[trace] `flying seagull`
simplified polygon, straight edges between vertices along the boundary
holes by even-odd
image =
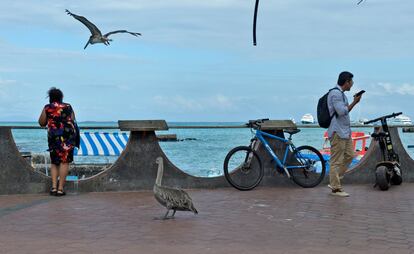
[[[79,16],[70,12],[70,11],[66,9],[66,13],[71,16],[73,17],[85,25],[90,31],[92,35],[90,37],[88,41],[84,47],[85,50],[88,45],[88,44],[103,43],[107,46],[111,43],[108,43],[113,40],[108,38],[108,37],[113,34],[118,33],[128,33],[135,36],[141,35],[141,33],[130,32],[126,30],[118,30],[109,32],[103,35],[102,34],[100,30],[92,23],[84,17],[83,16]]]

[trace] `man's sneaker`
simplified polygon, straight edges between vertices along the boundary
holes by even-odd
[[[345,192],[340,190],[336,191],[332,190],[332,192],[330,194],[334,196],[344,197],[348,197],[349,195],[349,194]]]

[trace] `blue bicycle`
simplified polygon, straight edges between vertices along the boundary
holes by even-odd
[[[292,141],[292,136],[300,131],[299,129],[289,130],[283,130],[290,135],[287,139],[272,135],[261,130],[261,125],[269,119],[250,120],[246,127],[250,127],[254,135],[249,146],[241,146],[233,148],[227,155],[224,162],[224,173],[227,180],[231,185],[237,189],[245,191],[255,188],[261,181],[264,175],[264,167],[261,159],[257,152],[260,145],[263,145],[272,158],[275,163],[275,167],[280,172],[286,175],[301,187],[308,188],[317,186],[324,179],[326,168],[325,161],[319,151],[313,147],[309,146],[305,146],[295,147]],[[282,160],[279,159],[275,152],[270,146],[265,137],[283,142],[286,146]]]

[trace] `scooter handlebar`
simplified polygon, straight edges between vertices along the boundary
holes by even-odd
[[[383,119],[389,118],[393,118],[397,116],[402,114],[402,112],[397,112],[399,113],[394,113],[387,115],[371,120],[364,122],[364,124],[369,124],[374,122],[379,121]]]

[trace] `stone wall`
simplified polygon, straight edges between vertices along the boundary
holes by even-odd
[[[155,132],[156,128],[142,129],[134,127],[131,131],[127,146],[115,163],[98,174],[82,180],[67,182],[66,189],[70,192],[130,191],[146,189],[152,189],[156,176],[157,169],[156,158],[160,156],[164,159],[164,170],[163,185],[184,188],[216,188],[229,186],[224,176],[208,178],[191,176],[185,173],[174,165],[166,156],[159,145]],[[49,190],[51,183],[50,178],[43,174],[35,171],[27,161],[22,158],[13,140],[10,127],[0,127],[0,194],[41,193],[45,193]],[[373,141],[366,154],[358,164],[350,170],[345,178],[343,183],[374,183],[374,172],[376,163],[382,158],[377,142]],[[274,165],[269,155],[260,147],[258,151],[264,163],[266,173],[260,186],[294,185],[287,177],[276,172]],[[403,173],[403,182],[414,182],[413,161],[404,148],[399,137],[397,128],[389,128],[392,134],[395,151],[399,154]],[[272,146],[276,147],[277,154],[281,155],[284,150],[284,145],[277,141],[271,141]],[[283,137],[283,131],[267,130],[267,132]]]

